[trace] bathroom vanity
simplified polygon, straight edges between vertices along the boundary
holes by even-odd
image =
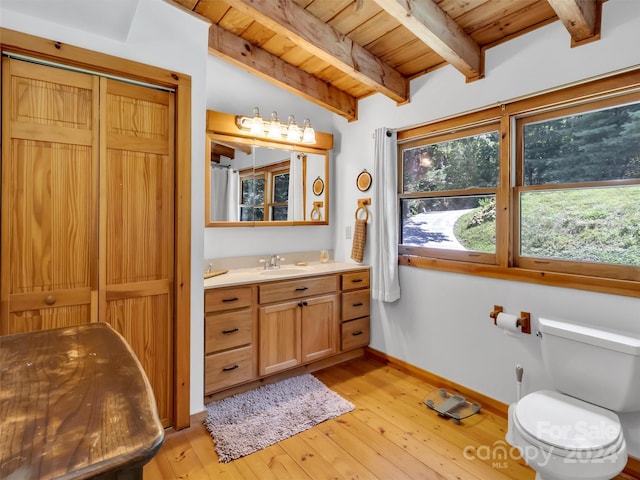
[[[274,375],[304,367],[307,372],[362,355],[364,346],[369,344],[370,275],[369,268],[350,263],[333,262],[302,267],[287,266],[274,270],[243,269],[231,270],[227,274],[205,280],[204,395],[209,396]]]

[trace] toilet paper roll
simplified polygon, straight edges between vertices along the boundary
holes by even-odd
[[[513,335],[515,333],[520,333],[520,328],[518,325],[518,318],[516,315],[504,313],[500,312],[498,315],[496,321],[496,325],[503,330],[504,333]]]

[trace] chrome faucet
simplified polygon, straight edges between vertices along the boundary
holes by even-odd
[[[276,269],[280,268],[280,261],[284,260],[284,258],[278,255],[272,255],[269,260],[265,259],[261,259],[260,262],[265,264],[264,265],[264,270]]]

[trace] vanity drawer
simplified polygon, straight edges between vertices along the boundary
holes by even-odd
[[[361,271],[349,273],[343,273],[341,276],[341,286],[342,290],[352,290],[364,288],[369,288],[370,282],[370,274],[369,269],[365,271]]]
[[[236,347],[252,343],[252,331],[253,309],[244,309],[242,310],[212,314],[207,315],[205,319],[205,353],[211,353]]]
[[[209,289],[205,290],[205,312],[214,312],[235,309],[244,307],[248,307],[252,305],[252,289],[249,285],[242,287],[237,287],[217,289]]]
[[[337,283],[336,276],[331,276],[313,277],[267,284],[259,285],[259,303],[262,304],[294,299],[335,292],[337,288]]]
[[[365,317],[359,319],[341,323],[341,333],[342,351],[345,351],[365,346],[369,344],[370,340],[370,321],[369,317]]]
[[[364,290],[360,290],[348,292],[342,294],[342,320],[344,321],[370,315],[370,292],[369,288]]]
[[[249,381],[253,378],[252,367],[252,355],[253,349],[250,345],[242,348],[220,353],[209,355],[205,357],[205,370],[204,389],[206,394],[244,382]]]

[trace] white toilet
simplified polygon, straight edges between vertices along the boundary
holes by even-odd
[[[542,390],[531,393],[509,407],[507,442],[516,447],[529,465],[537,472],[536,480],[605,480],[613,478],[623,470],[627,461],[627,450],[622,428],[616,412],[640,412],[640,334],[620,332],[592,328],[570,323],[539,318],[543,359],[557,391]]]

